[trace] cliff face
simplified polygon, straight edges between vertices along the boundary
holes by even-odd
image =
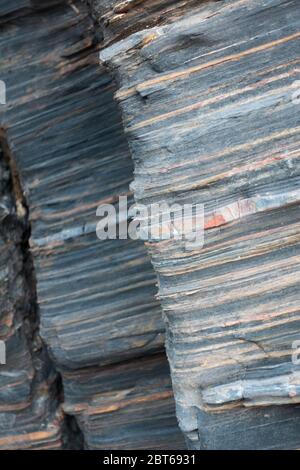
[[[160,18],[163,24],[145,29],[140,16],[147,11],[147,2],[126,2],[128,10],[120,14],[117,6],[107,14],[104,1],[93,2],[97,12],[103,3],[104,19],[109,18],[107,40],[110,45],[101,51],[100,57],[114,72],[120,86],[115,96],[122,110],[126,133],[135,165],[134,196],[139,203],[176,203],[205,204],[205,243],[202,249],[187,250],[184,241],[150,241],[146,244],[159,280],[159,292],[167,330],[167,350],[171,368],[179,421],[193,448],[225,449],[232,448],[299,448],[299,366],[292,363],[293,341],[299,339],[299,162],[299,107],[293,102],[294,82],[299,76],[300,13],[298,1],[239,1],[199,2],[193,11],[179,9],[183,2],[171,2],[167,11],[161,1]],[[139,29],[120,41],[118,27],[125,29],[129,16]]]
[[[164,330],[159,302],[155,299],[156,277],[142,242],[127,240],[100,241],[96,236],[96,208],[100,203],[115,203],[120,193],[132,198],[128,183],[132,180],[133,167],[117,106],[113,99],[115,85],[106,71],[99,66],[99,55],[95,27],[87,9],[79,2],[41,2],[17,2],[0,2],[1,30],[1,78],[7,85],[7,105],[0,108],[3,146],[5,157],[1,155],[1,183],[3,214],[1,218],[1,274],[0,338],[7,345],[7,364],[0,367],[0,448],[170,448],[183,446],[183,439],[176,422],[168,365],[164,353]]]
[[[299,107],[293,98],[299,71],[300,12],[297,0],[223,0],[219,1],[125,0],[60,1],[0,0],[1,77],[7,85],[7,105],[0,105],[0,337],[7,349],[7,365],[0,365],[0,448],[179,449],[185,445],[174,414],[173,387],[179,424],[191,449],[238,449],[299,448],[299,366],[292,362],[293,341],[299,340],[299,128]],[[116,204],[119,194],[149,206],[153,203],[205,204],[204,247],[188,249],[184,240],[150,240],[146,243],[130,240],[98,240],[96,236],[96,207],[104,203]],[[164,351],[165,332],[172,382]]]

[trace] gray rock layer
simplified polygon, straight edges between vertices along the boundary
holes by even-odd
[[[164,18],[164,24],[139,30],[120,40],[115,35],[109,46],[101,51],[100,57],[113,71],[120,84],[116,97],[121,106],[125,128],[135,165],[135,180],[131,186],[137,203],[205,204],[205,243],[202,249],[187,249],[185,241],[150,239],[147,245],[159,282],[159,293],[167,329],[167,346],[180,425],[190,441],[190,447],[198,449],[248,448],[266,449],[296,448],[300,446],[299,427],[299,367],[292,362],[293,342],[299,339],[299,244],[300,238],[299,215],[299,104],[294,99],[299,77],[300,23],[299,1],[226,0],[218,2],[202,2],[192,11],[181,11],[182,16],[175,19],[171,11]],[[121,17],[113,18],[109,40],[114,34],[114,22],[125,21],[127,12]],[[130,14],[139,9],[131,2]],[[96,1],[98,8],[106,2]],[[182,2],[172,2],[174,8]]]
[[[1,150],[0,157],[0,337],[7,347],[7,365],[0,365],[0,448],[175,449],[184,447],[176,422],[172,390],[164,348],[164,330],[161,308],[166,327],[166,342],[179,423],[191,449],[275,449],[300,448],[300,367],[292,361],[293,343],[299,339],[299,120],[298,90],[300,37],[300,13],[298,0],[223,0],[219,1],[137,0],[122,1],[92,0],[82,2],[13,0],[1,1],[0,9],[1,78],[7,84],[7,105],[0,107]],[[136,201],[148,205],[161,202],[205,205],[204,247],[190,249],[183,240],[146,241],[154,271],[142,242],[127,240],[98,241],[95,233],[97,205],[116,202],[121,193]],[[103,65],[107,65],[119,84],[117,88]],[[122,111],[123,125],[114,96]],[[158,278],[159,300],[155,297]]]
[[[1,188],[0,218],[7,224],[13,211],[14,218],[0,246],[1,279],[0,290],[0,340],[7,342],[7,366],[0,365],[0,448],[125,448],[181,448],[184,440],[177,426],[168,364],[164,352],[164,330],[159,302],[156,298],[156,277],[142,242],[127,240],[100,241],[96,236],[96,207],[102,203],[115,203],[120,193],[132,200],[129,183],[132,179],[133,167],[117,106],[113,99],[115,85],[105,69],[99,67],[97,40],[93,21],[82,2],[32,1],[0,2],[1,78],[7,85],[7,105],[0,108],[0,125],[10,157],[11,168],[7,168],[1,155]],[[33,264],[27,269],[36,279],[32,286],[27,285],[25,253]],[[19,183],[17,194],[7,191],[6,186],[16,175]]]

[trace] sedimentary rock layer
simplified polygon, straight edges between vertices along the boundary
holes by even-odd
[[[122,447],[162,447],[182,445],[182,437],[176,423],[168,367],[163,351],[164,331],[159,302],[155,299],[156,277],[143,244],[129,240],[99,241],[96,236],[96,207],[102,203],[116,203],[120,193],[132,198],[129,186],[133,169],[117,106],[113,99],[115,87],[107,72],[98,66],[98,49],[93,22],[81,2],[43,2],[43,7],[36,2],[21,2],[0,3],[1,27],[1,78],[7,85],[7,105],[1,109],[0,122],[18,174],[22,194],[28,207],[31,230],[30,245],[36,280],[37,304],[39,312],[38,329],[51,358],[50,365],[41,357],[42,380],[33,387],[36,380],[28,348],[31,341],[23,326],[24,318],[19,319],[17,339],[9,344],[8,355],[11,359],[5,370],[0,368],[0,387],[3,392],[3,406],[8,413],[0,416],[0,427],[3,431],[2,448],[48,447],[73,446],[72,437],[64,430],[74,414],[83,434],[83,445],[88,448]],[[0,318],[0,326],[4,331],[13,314],[12,309],[4,309]],[[4,245],[1,260],[4,274],[12,261]],[[98,404],[110,394],[111,411],[99,412]],[[133,402],[126,407],[119,405],[120,397],[127,394]],[[57,381],[56,369],[61,377],[61,385],[51,386],[51,369]],[[130,432],[127,428],[135,419],[145,431],[137,433],[132,425]],[[28,433],[28,441],[15,438],[17,432]],[[118,424],[121,419],[127,431],[125,440]],[[20,379],[11,372],[16,361],[19,368]],[[12,406],[24,407],[24,413],[16,415]],[[142,357],[155,354],[154,362]],[[44,391],[40,399],[38,386]],[[0,302],[8,295],[5,290]],[[13,292],[14,302],[20,302]],[[88,412],[82,404],[87,402]],[[144,363],[146,371],[141,375]]]
[[[92,16],[99,27],[98,33],[101,37],[102,41],[102,46],[106,46],[112,43],[119,41],[133,33],[153,26],[160,25],[175,21],[187,12],[192,12],[208,0],[120,0],[84,0],[90,7]]]
[[[62,430],[65,418],[59,405],[60,395],[58,378],[39,335],[36,302],[35,282],[33,274],[31,257],[29,252],[28,239],[29,231],[26,208],[18,197],[17,181],[13,178],[6,145],[2,135],[0,151],[0,291],[1,298],[0,311],[0,339],[4,345],[4,359],[0,366],[0,449],[14,449],[61,448],[63,444]]]
[[[182,435],[178,431],[173,394],[169,372],[169,367],[164,354],[149,356],[102,368],[87,369],[75,372],[64,373],[64,386],[68,402],[65,407],[66,412],[75,416],[79,423],[85,437],[87,447],[93,449],[158,449],[164,450],[184,449],[185,445]]]
[[[299,214],[299,105],[294,99],[300,67],[300,11],[298,1],[227,0],[207,3],[170,24],[140,30],[102,50],[100,59],[111,67],[119,81],[119,89],[116,95],[122,109],[124,122],[135,165],[135,180],[132,186],[136,200],[145,204],[158,203],[205,204],[205,247],[192,250],[187,248],[184,240],[149,241],[147,245],[159,280],[159,291],[167,328],[167,347],[171,368],[179,421],[193,448],[299,448],[299,371],[292,361],[293,341],[299,339],[299,243],[300,237]]]
[[[97,55],[91,21],[86,11],[77,14],[71,7],[62,6],[47,13],[31,14],[14,22],[14,28],[8,28],[5,48],[6,60],[2,74],[7,83],[7,93],[10,105],[7,109],[4,122],[7,129],[7,137],[15,155],[30,209],[32,233],[30,243],[35,261],[41,320],[42,335],[49,343],[50,352],[63,364],[72,367],[104,362],[118,361],[135,354],[137,348],[148,350],[161,349],[163,344],[162,325],[159,304],[154,300],[155,277],[142,244],[136,246],[130,241],[99,241],[96,236],[96,209],[101,203],[116,202],[119,194],[130,194],[128,187],[132,173],[132,165],[123,133],[116,105],[113,101],[113,83],[107,73],[97,67]],[[44,18],[48,20],[43,28],[32,28]],[[33,44],[28,52],[29,40]],[[18,56],[12,53],[18,49]],[[19,79],[23,69],[23,79]],[[19,26],[20,34],[15,33]]]

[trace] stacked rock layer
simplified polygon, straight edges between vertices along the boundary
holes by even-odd
[[[135,180],[132,186],[136,200],[149,206],[153,203],[204,205],[205,219],[204,247],[190,249],[184,240],[149,240],[147,245],[159,280],[159,291],[167,329],[167,346],[180,425],[190,441],[190,446],[197,449],[280,448],[299,448],[300,403],[300,384],[299,365],[292,360],[295,342],[299,339],[300,318],[299,313],[299,243],[300,239],[299,210],[300,193],[299,184],[299,102],[296,88],[299,83],[300,11],[298,1],[226,0],[215,2],[200,2],[189,11],[177,10],[182,2],[171,2],[166,12],[161,1],[160,23],[151,28],[141,28],[119,41],[116,24],[125,24],[127,12],[121,16],[113,7],[106,29],[111,25],[107,38],[108,46],[101,51],[101,61],[109,65],[118,79],[119,87],[116,97],[122,109],[125,127],[135,165]],[[131,5],[129,16],[138,15],[147,2],[126,2]],[[105,2],[94,1],[94,11],[105,11]],[[105,22],[108,13],[98,21]]]
[[[99,240],[96,235],[96,208],[103,203],[117,204],[119,194],[125,195],[132,200],[129,184],[133,176],[133,167],[117,106],[113,99],[115,85],[105,69],[99,67],[97,38],[93,21],[82,2],[20,2],[0,2],[1,30],[1,79],[5,81],[7,89],[7,104],[1,107],[0,121],[7,158],[1,157],[1,182],[4,186],[3,198],[7,199],[5,186],[16,177],[19,188],[11,188],[13,202],[3,215],[3,224],[9,223],[11,211],[16,214],[7,239],[1,241],[1,292],[0,337],[7,344],[7,365],[0,367],[1,412],[0,417],[0,448],[7,448],[173,448],[183,447],[183,438],[176,421],[170,375],[164,351],[164,329],[159,302],[156,298],[156,277],[143,243],[130,240]],[[28,288],[25,268],[34,278]]]

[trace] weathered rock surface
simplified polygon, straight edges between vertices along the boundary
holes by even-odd
[[[76,416],[85,437],[87,447],[93,449],[159,449],[163,450],[172,449],[184,449],[185,445],[182,435],[178,430],[178,425],[174,410],[174,401],[171,383],[169,376],[169,367],[164,354],[158,354],[144,357],[100,369],[94,368],[90,371],[86,369],[75,373],[71,372],[64,374],[64,383],[65,393],[68,398],[65,408],[66,412]]]
[[[99,27],[98,32],[103,40],[102,47],[121,40],[138,31],[159,25],[175,22],[179,18],[186,13],[190,13],[198,9],[201,4],[208,0],[84,0],[89,6],[93,17],[96,23]]]
[[[115,24],[126,24],[126,15],[113,17],[107,40],[114,43],[101,51],[101,60],[110,66],[120,83],[116,97],[120,104],[132,155],[135,163],[135,180],[132,186],[137,201],[148,205],[160,202],[205,204],[205,243],[202,249],[187,250],[184,241],[167,240],[147,243],[159,281],[160,296],[167,328],[167,346],[180,425],[190,440],[190,446],[197,449],[248,448],[299,448],[300,389],[299,366],[292,363],[293,341],[299,339],[300,318],[299,313],[299,245],[300,237],[299,214],[299,104],[294,103],[295,81],[299,78],[300,14],[298,1],[226,0],[218,2],[201,2],[199,8],[174,21],[170,12],[170,23],[145,29],[141,22],[137,31],[120,40],[115,31]],[[96,1],[95,7],[106,13],[106,2]],[[134,5],[127,15],[138,14]],[[139,2],[139,7],[146,10],[146,2]]]
[[[0,312],[0,339],[5,343],[6,363],[0,365],[0,448],[21,448],[25,449],[40,448],[59,448],[63,445],[62,430],[64,426],[64,416],[58,405],[60,394],[58,378],[39,335],[36,306],[35,283],[28,243],[28,232],[27,212],[22,200],[18,198],[18,182],[13,175],[13,169],[9,164],[9,158],[3,135],[0,150],[0,293],[1,297]]]
[[[163,352],[164,332],[159,302],[155,299],[156,279],[143,244],[127,240],[99,242],[95,234],[97,205],[116,201],[119,194],[133,195],[129,186],[134,168],[135,179],[131,187],[138,203],[205,204],[205,243],[203,248],[188,250],[184,240],[149,241],[147,245],[159,283],[159,295],[167,331],[167,346],[179,421],[192,449],[279,449],[300,447],[300,370],[291,358],[293,340],[299,340],[299,129],[299,104],[293,98],[299,77],[300,15],[298,0],[146,1],[87,0],[92,18],[82,2],[13,0],[0,2],[1,79],[7,83],[8,105],[0,109],[1,145],[0,166],[0,337],[7,345],[8,365],[0,365],[0,448],[134,448],[182,449],[182,438],[176,424],[168,366]],[[104,66],[98,64],[98,49],[118,81],[118,92]],[[121,108],[130,151],[127,146],[114,94]]]
[[[92,20],[81,2],[20,2],[0,2],[1,30],[1,78],[7,84],[7,106],[1,107],[0,125],[5,131],[5,145],[10,149],[11,175],[15,172],[20,180],[19,192],[29,209],[29,221],[25,207],[26,226],[17,241],[3,240],[1,247],[1,294],[0,339],[7,340],[7,366],[0,366],[0,448],[58,448],[63,447],[108,448],[181,448],[184,442],[176,421],[168,365],[163,351],[164,331],[159,302],[155,299],[156,277],[142,242],[127,240],[99,241],[96,236],[96,208],[100,203],[116,202],[119,193],[132,197],[129,187],[133,169],[117,106],[113,99],[115,87],[107,71],[99,66],[97,41]],[[28,256],[33,258],[35,282],[30,288],[26,285],[27,274],[22,263],[24,243]],[[0,183],[4,184],[9,170],[4,167]],[[20,204],[17,200],[11,204],[16,213]],[[12,226],[8,236],[15,237],[16,229]],[[40,346],[35,346],[32,328]],[[23,300],[32,292],[33,299]],[[35,309],[34,320],[29,308]],[[31,235],[28,241],[29,223],[31,227]]]

